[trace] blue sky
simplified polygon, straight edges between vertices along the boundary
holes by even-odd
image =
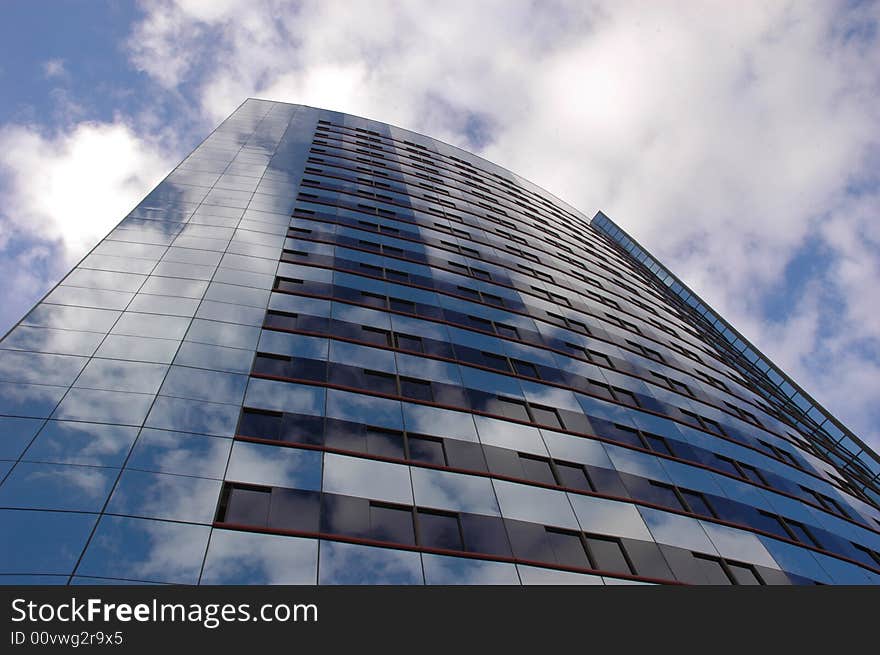
[[[410,128],[471,149],[529,178],[590,215],[601,208],[638,239],[805,388],[876,448],[880,441],[880,313],[876,312],[880,274],[880,101],[880,7],[877,2],[614,2],[550,1],[351,2],[199,0],[145,0],[141,2],[4,2],[0,35],[0,274],[5,279],[0,328],[4,332],[204,136],[248,95],[347,111]]]

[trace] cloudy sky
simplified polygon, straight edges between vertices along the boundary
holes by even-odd
[[[248,96],[306,104],[348,112],[410,128],[464,147],[524,175],[590,215],[600,208],[630,232],[856,433],[880,448],[880,7],[880,2],[795,1],[521,1],[367,2],[222,0],[62,1],[39,3],[5,1],[0,29],[0,270],[3,282],[0,333],[4,332],[220,121]]]

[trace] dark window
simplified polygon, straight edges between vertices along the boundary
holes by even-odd
[[[473,327],[486,331],[492,331],[492,322],[488,320],[479,317],[473,316],[467,316],[468,319]]]
[[[396,347],[403,350],[408,350],[418,352],[424,352],[423,343],[421,337],[397,333],[395,333],[395,337]]]
[[[361,326],[363,340],[375,345],[390,346],[391,344],[391,336],[389,331],[369,326]]]
[[[280,413],[259,411],[245,408],[243,409],[241,418],[238,429],[238,434],[248,436],[270,439],[277,439],[281,427],[283,415]]]
[[[397,431],[367,427],[365,431],[366,444],[367,452],[374,455],[393,458],[405,459],[405,450],[403,434]]]
[[[518,333],[515,327],[499,323],[496,323],[495,326],[497,333],[502,336],[515,339],[518,339]]]
[[[536,378],[540,377],[539,376],[536,368],[533,364],[520,360],[513,359],[512,361],[515,371],[520,375]]]
[[[688,507],[691,512],[700,515],[714,517],[715,513],[712,509],[708,501],[704,495],[698,492],[687,490],[679,490],[684,499]]]
[[[673,455],[665,439],[659,436],[645,433],[644,437],[650,449],[656,452],[668,455]]]
[[[385,269],[385,277],[390,280],[395,281],[404,282],[408,282],[410,278],[409,272],[400,271],[392,269]]]
[[[506,358],[506,357],[492,353],[483,351],[481,352],[483,363],[484,365],[491,368],[507,372],[510,371],[510,367]]]
[[[599,537],[587,537],[586,542],[597,570],[612,572],[633,573],[628,562],[621,544],[619,540]]]
[[[442,441],[438,439],[433,439],[424,437],[408,436],[407,440],[409,451],[409,457],[411,460],[443,466],[446,466],[446,461]]]
[[[456,514],[418,509],[417,514],[418,532],[420,545],[431,548],[454,550],[463,550],[463,544],[459,519]]]
[[[694,558],[709,584],[718,585],[731,585],[732,581],[726,572],[723,566],[719,560],[698,554],[694,554]]]
[[[810,546],[820,546],[816,540],[805,526],[798,522],[786,518],[785,523],[794,539]]]
[[[555,428],[559,428],[563,427],[556,409],[537,405],[530,405],[531,412],[534,420],[537,424],[548,426]]]
[[[484,292],[481,292],[482,298],[485,303],[500,306],[504,306],[504,301],[502,297]]]
[[[766,481],[757,469],[749,465],[738,462],[739,468],[742,472],[742,476],[751,482],[762,485],[766,485]]]
[[[525,404],[521,402],[500,397],[496,397],[496,401],[493,405],[499,413],[508,418],[528,422],[530,419]]]
[[[754,568],[748,565],[728,562],[727,565],[736,585],[760,585],[764,584]]]
[[[520,463],[526,479],[551,485],[555,485],[556,481],[554,476],[548,459],[520,453],[519,454]]]
[[[555,466],[558,476],[558,481],[561,486],[586,491],[592,491],[593,489],[585,469],[582,465],[565,463],[559,462],[555,462]]]
[[[289,374],[289,367],[291,358],[287,356],[259,353],[254,358],[253,372],[264,375],[269,375],[279,377],[287,377]]]
[[[410,508],[370,503],[370,535],[373,539],[405,544],[415,544],[412,512]]]
[[[460,294],[473,299],[479,299],[480,295],[476,290],[471,289],[461,286],[457,286],[457,290]]]
[[[742,477],[733,460],[716,454],[713,464],[714,468],[718,469],[736,477]]]
[[[585,568],[591,568],[589,560],[580,537],[577,533],[566,532],[547,528],[546,533],[557,564],[574,567]]]
[[[271,489],[263,487],[229,486],[227,494],[225,512],[221,520],[227,523],[258,526],[265,526],[268,521]]]
[[[634,394],[627,390],[617,387],[612,387],[613,392],[616,400],[621,403],[637,407],[639,406]]]
[[[369,390],[386,394],[396,395],[397,391],[396,376],[385,372],[364,369],[365,382]]]
[[[598,352],[593,350],[587,350],[587,356],[590,361],[601,366],[604,366],[608,368],[613,368],[611,361],[609,357],[603,353]]]
[[[360,262],[359,266],[366,274],[378,277],[382,277],[382,268],[378,266],[373,265]]]
[[[403,397],[426,401],[433,401],[433,396],[430,382],[406,377],[400,377],[400,392]]]
[[[674,488],[668,485],[653,481],[648,481],[650,501],[663,506],[676,509],[683,509],[682,504],[677,495]]]
[[[412,301],[396,298],[390,298],[390,305],[391,309],[399,312],[412,313],[412,314],[416,313],[416,304]]]
[[[364,291],[361,291],[361,302],[370,306],[384,309],[386,305],[386,300],[385,296],[380,295]]]

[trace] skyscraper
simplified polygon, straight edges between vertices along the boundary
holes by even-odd
[[[876,456],[601,212],[590,219],[525,179],[457,148],[386,124],[310,107],[248,99],[204,141],[0,341],[0,580],[6,584],[130,582],[177,583],[607,584],[648,582],[738,584],[880,583],[880,466]]]

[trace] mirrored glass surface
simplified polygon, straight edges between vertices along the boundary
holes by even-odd
[[[372,584],[424,584],[420,554],[416,552],[373,547],[324,540],[320,541],[319,575],[318,584],[347,584],[351,585]]]
[[[240,409],[236,406],[160,396],[156,398],[144,426],[168,430],[229,437],[234,434]]]
[[[397,464],[327,453],[324,457],[323,490],[327,492],[404,504],[413,504],[413,495],[409,467]]]
[[[234,481],[255,484],[299,489],[320,490],[322,473],[322,453],[316,451],[238,441],[234,444],[225,478]]]
[[[50,415],[66,391],[67,387],[0,382],[0,414],[13,416],[28,417],[46,417]]]
[[[39,419],[35,419],[8,417],[0,417],[0,459],[16,460],[30,443],[44,422]]]
[[[411,467],[412,483],[416,506],[497,516],[501,514],[491,482],[489,478],[416,467]]]
[[[0,343],[0,348],[6,349],[48,353],[88,356],[93,354],[103,338],[102,333],[35,327],[24,325],[19,325],[10,332]]]
[[[122,360],[129,359],[146,362],[165,364],[171,363],[180,344],[177,340],[127,336],[110,334],[102,342],[96,353],[97,357]]]
[[[210,532],[210,526],[104,515],[101,520],[76,571],[77,575],[193,585],[197,583]]]
[[[100,512],[118,475],[118,469],[88,466],[26,462],[19,462],[13,469],[0,487],[0,506],[12,508]]]
[[[625,537],[647,541],[653,541],[651,534],[638,510],[635,506],[628,503],[575,494],[568,494],[581,528],[585,532],[611,536]]]
[[[121,467],[138,433],[137,427],[80,422],[50,420],[46,423],[24,455],[23,460],[56,463],[117,467]]]
[[[97,518],[95,514],[2,509],[0,513],[0,523],[5,527],[0,533],[0,572],[7,574],[70,574],[89,536]]]
[[[602,577],[599,576],[525,565],[519,565],[516,566],[523,585],[604,585]]]
[[[217,480],[126,469],[122,474],[106,509],[107,513],[190,522],[209,523],[213,521],[220,490],[221,482]]]
[[[430,554],[424,553],[422,557],[425,579],[425,583],[429,585],[519,585],[520,581],[516,566],[511,563],[473,559],[459,557]]]
[[[113,423],[124,425],[140,425],[149,410],[153,400],[153,395],[75,388],[70,390],[53,414],[53,418],[60,419]]]
[[[402,403],[403,417],[406,430],[410,432],[441,436],[448,438],[472,442],[478,441],[474,418],[471,414],[405,402]]]
[[[159,389],[168,367],[161,364],[103,359],[94,358],[90,360],[87,366],[76,380],[75,387],[116,391],[127,391],[140,393],[153,394]]]
[[[124,312],[112,329],[112,334],[181,340],[185,334],[190,321],[188,317],[166,316],[152,314],[129,312]]]
[[[717,555],[717,551],[704,530],[700,521],[696,519],[646,507],[639,507],[639,511],[654,538],[657,542],[693,551]]]
[[[403,426],[402,412],[400,401],[368,396],[356,393],[332,389],[327,389],[327,416],[360,423],[400,430]]]
[[[492,480],[503,517],[541,524],[561,527],[569,529],[578,530],[579,526],[566,493],[560,491],[500,480]]]
[[[222,479],[227,463],[232,440],[204,435],[143,428],[127,463],[128,468],[149,471],[218,479]]]
[[[313,539],[215,529],[212,533],[200,582],[203,585],[311,585],[317,583],[318,541]]]
[[[179,366],[172,366],[169,370],[161,389],[161,395],[226,403],[240,404],[243,397],[248,378],[243,375]]]
[[[65,386],[70,385],[85,365],[87,360],[83,357],[5,350],[0,350],[0,381],[11,382],[27,382],[41,384]]]
[[[244,404],[249,407],[313,415],[324,415],[324,401],[326,392],[324,388],[301,384],[251,378],[248,383]]]
[[[108,332],[122,312],[89,308],[45,304],[41,303],[30,312],[22,321],[24,325],[99,332]]]
[[[192,322],[186,336],[187,341],[237,348],[248,349],[252,350],[256,345],[261,331],[255,326],[205,320],[196,317]]]

